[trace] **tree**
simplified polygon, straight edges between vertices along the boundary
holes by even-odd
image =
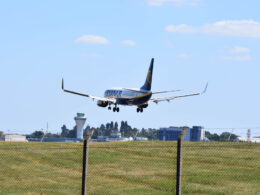
[[[219,141],[219,135],[215,133],[213,134],[209,133],[211,132],[205,131],[205,138],[206,136],[209,140],[214,141]]]
[[[224,132],[218,137],[220,137],[220,141],[236,141],[236,139],[238,136],[229,132]]]
[[[110,130],[113,130],[114,128],[114,124],[111,120],[110,126]]]
[[[117,133],[118,131],[118,124],[119,123],[115,122],[115,127],[114,128]]]
[[[89,131],[90,130],[90,126],[88,125],[87,125],[83,132],[83,136],[85,137]]]
[[[68,136],[68,138],[76,138],[77,134],[77,128],[78,127],[74,126],[73,130],[70,130]]]
[[[104,131],[105,131],[106,128],[104,124],[103,123],[100,127],[101,130]]]
[[[61,137],[67,137],[69,134],[69,129],[67,129],[66,125],[63,125],[61,128],[62,132],[61,133]]]
[[[217,133],[211,134],[210,132],[206,131],[205,132],[205,138],[206,136],[209,140],[214,141],[236,141],[236,139],[238,136],[229,132],[224,132],[220,135],[216,134]]]
[[[29,134],[29,138],[42,138],[44,134],[44,132],[42,131],[34,131],[30,136]]]
[[[106,125],[106,130],[110,129],[110,124],[108,122]]]

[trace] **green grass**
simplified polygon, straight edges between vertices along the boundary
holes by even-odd
[[[121,142],[119,143],[90,143],[89,149],[88,194],[98,195],[107,194],[135,194],[160,195],[175,194],[176,156],[176,142]],[[0,194],[80,194],[81,190],[82,148],[82,143],[8,143],[0,142]],[[210,194],[215,195],[250,194],[255,195],[260,192],[260,144],[238,143],[191,143],[185,142],[183,152],[183,176],[182,180],[183,186],[182,190],[184,194]]]

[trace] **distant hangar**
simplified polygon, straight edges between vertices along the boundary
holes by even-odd
[[[2,141],[11,142],[28,142],[26,138],[27,137],[23,135],[13,134],[3,134],[0,140]]]
[[[158,139],[162,141],[174,141],[178,140],[179,137],[181,133],[182,129],[182,127],[171,127],[167,128],[160,128],[159,132],[158,133]],[[204,127],[200,126],[193,126],[192,128],[188,128],[188,130],[186,133],[185,138],[184,136],[184,141],[201,141],[205,140],[205,132]]]

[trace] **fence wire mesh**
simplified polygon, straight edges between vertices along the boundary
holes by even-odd
[[[94,143],[90,145],[89,156],[89,171],[88,175],[89,193],[92,194],[173,194],[175,189],[176,167],[176,143],[170,142],[162,145],[161,142],[154,142],[137,142],[115,143]]]
[[[201,194],[238,195],[243,194],[256,195],[260,195],[260,144],[254,143],[219,142],[207,143],[200,142],[196,143],[184,142],[183,147],[183,169],[182,171],[183,175],[182,179],[183,184],[182,189],[184,194]]]
[[[82,156],[82,144],[50,143],[8,143],[0,142],[0,194],[76,194],[80,194],[81,190],[81,178]]]
[[[176,176],[176,170],[177,142],[172,142],[149,141],[145,142],[121,142],[89,143],[88,189],[87,187],[88,194],[153,194],[163,195],[170,194],[175,194]],[[81,194],[81,188],[83,143],[8,143],[0,142],[0,194]],[[255,195],[260,194],[260,144],[252,143],[243,143],[221,142],[210,143],[200,142],[183,142],[183,151],[182,188],[182,194],[228,194],[249,194]]]

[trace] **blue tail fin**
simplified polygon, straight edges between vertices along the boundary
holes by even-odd
[[[154,58],[152,58],[151,61],[149,69],[146,80],[144,84],[141,88],[141,89],[150,91],[151,89],[152,84],[152,80],[153,70]]]

